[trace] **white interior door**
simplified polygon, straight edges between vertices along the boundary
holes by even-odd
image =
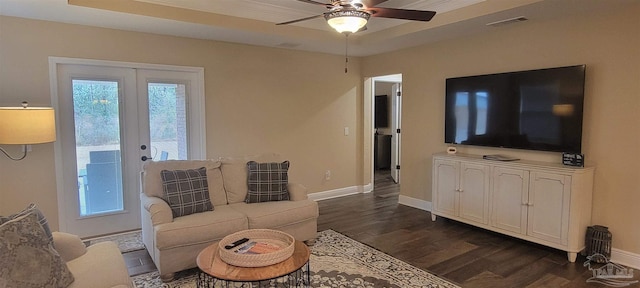
[[[392,122],[391,120],[392,128],[391,153],[391,171],[392,177],[395,183],[400,183],[400,159],[401,127],[401,114],[402,92],[402,83],[397,83],[392,86]]]
[[[55,144],[56,154],[56,170],[58,182],[58,198],[60,230],[87,237],[137,229],[141,228],[139,199],[140,175],[144,161],[176,159],[203,159],[205,154],[203,70],[199,69],[171,71],[130,67],[131,63],[98,61],[100,65],[69,63],[58,63],[52,62],[52,96],[58,119],[58,140]]]

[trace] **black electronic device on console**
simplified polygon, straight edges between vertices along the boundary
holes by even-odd
[[[584,167],[584,154],[572,153],[563,153],[562,156],[562,161],[564,165],[580,167]]]

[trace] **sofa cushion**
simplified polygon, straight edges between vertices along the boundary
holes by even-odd
[[[24,215],[8,221],[0,225],[0,260],[0,286],[7,287],[39,288],[44,287],[66,287],[73,282],[74,278],[66,264],[53,247],[52,241],[49,240],[35,212],[31,211]]]
[[[159,250],[167,250],[173,248],[184,246],[188,246],[203,243],[207,243],[218,240],[232,233],[248,228],[247,219],[245,215],[231,208],[227,205],[217,207],[214,211],[198,213],[189,215],[183,217],[175,218],[173,222],[162,224],[155,226],[156,242],[155,248]]]
[[[208,187],[205,166],[198,169],[178,170],[161,170],[161,176],[163,183],[163,197],[167,202],[172,210],[173,217],[178,217],[213,210],[208,191]]]
[[[275,162],[263,163],[252,161],[247,162],[247,195],[245,201],[247,203],[257,203],[275,201],[290,200],[289,193],[287,189],[288,181],[288,177],[289,161],[285,161],[280,163]]]
[[[318,218],[318,207],[316,202],[312,200],[304,200],[300,201],[284,201],[257,203],[251,204],[243,203],[229,204],[230,207],[246,215],[248,222],[249,229],[273,229],[309,220]]]
[[[37,215],[38,220],[45,232],[46,236],[50,242],[53,242],[53,237],[47,220],[43,213],[42,213],[34,203],[32,203],[23,210],[15,214],[8,216],[0,216],[0,225],[9,221],[20,217],[28,214],[32,212]]]
[[[227,199],[229,204],[243,202],[245,201],[247,193],[247,162],[251,161],[262,162],[283,162],[282,158],[279,154],[271,153],[266,153],[264,154],[240,157],[220,157],[219,161],[221,162],[221,169],[224,180],[224,188],[227,194]]]
[[[146,195],[161,198],[163,197],[162,179],[160,174],[162,170],[177,170],[196,169],[202,167],[207,167],[207,179],[210,198],[214,207],[218,205],[227,205],[227,199],[223,184],[222,175],[220,168],[221,163],[213,160],[168,160],[166,161],[149,161],[145,163],[142,175],[142,180],[143,190]]]

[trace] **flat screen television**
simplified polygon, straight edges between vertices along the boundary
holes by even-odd
[[[446,79],[445,122],[445,143],[559,152],[581,153],[585,73],[586,65],[572,66],[453,78]]]

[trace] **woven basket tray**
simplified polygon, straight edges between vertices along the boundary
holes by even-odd
[[[295,245],[295,239],[290,235],[280,231],[268,229],[250,229],[231,234],[225,237],[219,242],[218,247],[220,259],[228,264],[240,267],[262,267],[272,265],[284,261],[293,254]],[[262,243],[279,246],[281,249],[273,252],[261,254],[244,254],[236,252],[238,248],[244,246],[244,244],[232,249],[226,249],[223,247],[243,238],[251,239],[247,243],[253,242]]]

